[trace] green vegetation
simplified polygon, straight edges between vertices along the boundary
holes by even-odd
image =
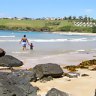
[[[84,17],[79,17],[79,19],[75,19],[77,18],[75,16],[72,20],[72,17],[68,18],[67,17],[65,18],[61,19],[63,20],[59,19],[51,20],[36,19],[34,20],[26,18],[24,19],[19,20],[18,18],[11,19],[5,18],[0,18],[0,30],[10,30],[25,31],[37,31],[52,32],[60,31],[65,32],[83,32],[96,33],[96,26],[90,26],[92,27],[88,26],[87,27],[85,26],[86,27],[82,26],[75,26],[74,23],[75,22],[96,22],[95,20],[91,20],[92,21],[85,21],[88,19],[88,20],[90,20],[90,19],[87,18],[87,19],[85,17],[82,21],[82,18]]]

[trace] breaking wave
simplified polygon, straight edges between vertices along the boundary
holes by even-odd
[[[14,38],[16,36],[14,35],[10,36],[0,36],[0,38]]]
[[[92,39],[84,38],[72,38],[70,39],[28,39],[30,43],[31,42],[83,42],[92,41],[96,41],[96,38],[90,38]],[[11,38],[5,39],[1,39],[0,37],[0,42],[19,42],[21,40],[19,39],[11,39],[13,38],[9,39]],[[13,37],[14,37],[14,36],[13,35]]]

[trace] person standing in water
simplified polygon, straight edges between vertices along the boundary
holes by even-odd
[[[27,40],[26,35],[24,35],[20,42],[21,43],[22,43],[23,50],[26,50],[26,45],[28,44],[29,46],[28,38]]]
[[[31,42],[30,46],[30,50],[33,50],[33,44]]]

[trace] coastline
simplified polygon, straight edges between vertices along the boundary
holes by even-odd
[[[5,31],[11,31],[16,32],[14,31],[19,32],[42,32],[49,33],[58,34],[62,34],[60,35],[64,34],[77,35],[81,35],[90,36],[94,36],[95,35],[96,37],[96,33],[92,33],[84,32],[73,32],[69,31],[71,32],[59,31],[49,31],[51,32],[47,31],[31,31],[27,30],[29,31],[26,31],[22,30],[24,31],[20,30],[2,30]],[[0,31],[2,31],[1,29]]]
[[[45,95],[50,89],[54,87],[55,88],[59,89],[60,90],[68,93],[72,95],[70,96],[94,96],[96,85],[95,87],[96,77],[96,72],[94,71],[87,70],[85,69],[80,70],[82,69],[78,70],[78,72],[81,74],[85,74],[83,73],[90,75],[87,77],[69,78],[68,77],[58,78],[52,80],[45,83],[41,83],[40,81],[35,82],[31,82],[32,85],[35,86],[39,87],[40,90],[38,92],[41,96],[45,96]],[[37,65],[39,64],[54,63],[58,64],[62,67],[66,66],[67,65],[77,65],[81,63],[83,61],[94,59],[96,59],[96,51],[89,52],[89,51],[87,52],[86,50],[82,50],[83,48],[78,52],[77,50],[76,50],[68,53],[68,52],[56,54],[53,55],[53,54],[41,57],[40,56],[38,57],[38,51],[37,53],[37,49],[35,55],[36,56],[37,56],[37,57],[32,57],[31,57],[33,55],[34,51],[32,51],[32,55],[30,56],[29,55],[29,53],[27,54],[28,51],[24,53],[24,51],[23,53],[20,49],[18,52],[16,48],[16,52],[14,52],[10,55],[12,55],[20,60],[24,62],[24,65],[20,67],[15,68],[18,69],[28,69],[32,68]],[[80,34],[71,32],[67,33],[67,32],[63,34],[66,34],[78,35],[91,36],[89,35],[94,36],[94,35],[92,32],[91,34],[89,33],[85,34],[87,33],[82,33]],[[64,33],[55,32],[57,33],[52,33],[55,34],[62,34]],[[28,55],[28,56],[27,58],[23,57],[26,55]],[[14,48],[12,43],[11,42],[12,48]],[[76,45],[78,43],[77,41]],[[70,46],[73,47],[73,46],[74,45]],[[13,50],[11,49],[10,49],[11,51]],[[6,45],[5,43],[4,45]],[[0,71],[2,71],[1,69]],[[3,71],[4,73],[4,70]]]
[[[22,58],[22,60],[24,63],[23,67],[22,65],[21,68],[22,69],[27,69],[32,68],[37,65],[40,64],[53,63],[61,65],[59,66],[73,65],[78,65],[83,61],[94,59],[96,59],[96,53],[68,53],[64,54],[54,55],[44,57],[32,58],[28,58],[26,59]],[[18,55],[17,58],[19,59]]]
[[[46,96],[47,92],[52,88],[55,88],[59,90],[67,93],[71,95],[69,96],[94,96],[96,87],[95,85],[96,79],[96,71],[91,71],[87,69],[78,69],[77,73],[80,73],[80,76],[78,78],[70,78],[65,76],[61,78],[54,78],[53,80],[45,82],[39,82],[41,81],[34,82],[30,82],[31,85],[35,87],[35,86],[39,88],[40,90],[37,91],[37,94],[41,96]],[[64,66],[66,66],[66,64],[68,64],[68,61],[71,65],[73,60],[73,63],[79,64],[80,61],[80,64],[83,59],[84,61],[90,59],[96,58],[96,57],[92,57],[96,54],[95,53],[93,54],[74,54],[70,53],[72,54],[62,54],[61,56],[61,54],[57,56],[53,56],[50,58],[51,57],[47,58],[47,57],[42,59],[42,57],[40,60],[40,58],[36,61],[32,62],[34,61],[30,60],[30,58],[27,60],[23,59],[25,58],[22,59],[24,63],[24,65],[20,67],[15,68],[13,68],[18,70],[21,69],[27,69],[32,68],[36,65],[33,66],[32,64],[37,64],[35,63],[40,64],[41,62],[41,64],[43,63],[44,65],[44,61],[46,64],[47,62],[50,63],[50,61],[54,63],[56,63],[60,64],[61,68],[63,69]],[[10,72],[10,70],[0,70],[0,72]],[[81,75],[83,74],[87,74],[90,76],[86,76],[82,77]],[[65,65],[64,62],[65,61],[67,62]],[[18,59],[20,60],[19,56]],[[62,63],[62,64],[60,63],[61,61]]]
[[[67,34],[74,35],[78,35],[91,36],[96,36],[96,33],[87,33],[81,32],[83,33],[77,32],[62,32],[60,31],[56,32],[57,31],[51,33],[57,34],[61,34],[61,35],[63,34],[67,35],[65,34],[69,35]]]

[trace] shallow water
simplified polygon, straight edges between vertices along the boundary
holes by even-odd
[[[47,58],[58,55],[63,54],[72,54],[70,53],[77,54],[85,54],[96,53],[96,37],[94,36],[77,35],[67,34],[56,34],[44,32],[26,32],[10,31],[2,31],[1,29],[0,34],[0,48],[3,48],[6,52],[6,54],[12,55],[21,59],[32,59],[36,60],[42,58]],[[23,35],[26,35],[30,43],[32,42],[34,46],[33,50],[30,50],[29,46],[27,44],[27,50],[25,51],[22,50],[22,46],[19,42]]]

